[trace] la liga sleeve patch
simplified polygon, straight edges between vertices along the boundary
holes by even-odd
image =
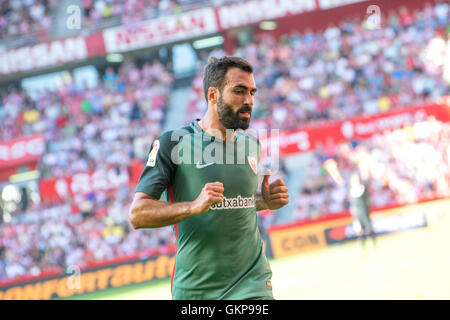
[[[148,160],[146,166],[154,167],[156,162],[157,153],[158,153],[160,147],[160,143],[159,140],[155,140],[153,147],[149,155]]]

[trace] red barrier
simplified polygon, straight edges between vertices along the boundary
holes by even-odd
[[[73,197],[77,195],[84,195],[93,192],[114,190],[118,188],[122,185],[128,185],[130,182],[129,175],[127,170],[121,170],[117,171],[115,167],[107,170],[96,170],[92,172],[83,172],[77,173],[72,176],[64,178],[48,179],[39,181],[39,188],[42,202],[47,203],[52,203],[64,200],[68,197]]]
[[[30,137],[25,137],[18,139],[11,140],[6,142],[0,142],[0,168],[5,167],[15,167],[23,164],[37,162],[45,150],[45,139],[43,135],[34,135]]]
[[[376,134],[414,124],[416,122],[427,120],[428,117],[432,116],[437,120],[444,122],[450,122],[450,109],[449,105],[443,104],[433,104],[414,107],[404,108],[372,116],[358,117],[344,121],[289,131],[284,132],[280,132],[279,138],[280,144],[280,154],[289,155],[310,151],[315,149],[319,146],[333,145],[356,139],[366,139]],[[263,155],[267,151],[268,143],[268,139],[260,139]]]

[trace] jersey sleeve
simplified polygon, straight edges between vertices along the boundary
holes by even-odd
[[[172,183],[176,169],[176,163],[171,159],[172,149],[176,144],[170,137],[170,132],[168,132],[156,139],[153,143],[149,153],[147,163],[142,172],[137,185],[136,192],[142,192],[154,197],[154,198],[159,199],[164,190],[168,188]]]

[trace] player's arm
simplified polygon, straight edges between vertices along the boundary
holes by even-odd
[[[194,201],[186,202],[171,202],[159,201],[162,192],[172,186],[177,164],[176,157],[179,152],[175,149],[180,137],[188,131],[180,131],[176,133],[169,131],[155,140],[150,151],[147,163],[139,179],[135,195],[128,214],[129,220],[134,229],[147,228],[156,228],[175,224],[194,215],[203,213],[207,211],[213,203],[222,201],[223,197],[223,184],[217,182],[205,184],[202,190],[198,196]]]
[[[178,223],[179,222],[192,216],[193,213],[188,202],[171,203],[160,201],[151,196],[141,192],[137,192],[134,197],[132,205],[131,205],[128,217],[130,222],[134,229],[149,228],[154,228],[166,226]]]
[[[129,213],[129,220],[134,229],[149,228],[157,228],[172,225],[198,214],[206,213],[212,204],[221,202],[223,198],[223,184],[219,182],[206,183],[199,195],[194,201],[180,202],[172,203],[158,200],[152,196],[142,192],[137,192],[134,197]]]

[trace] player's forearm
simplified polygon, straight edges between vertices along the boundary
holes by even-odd
[[[149,199],[139,199],[133,203],[129,213],[129,220],[134,229],[149,228],[157,228],[172,225],[184,220],[194,215],[191,211],[191,202],[185,202],[169,203],[167,202]]]

